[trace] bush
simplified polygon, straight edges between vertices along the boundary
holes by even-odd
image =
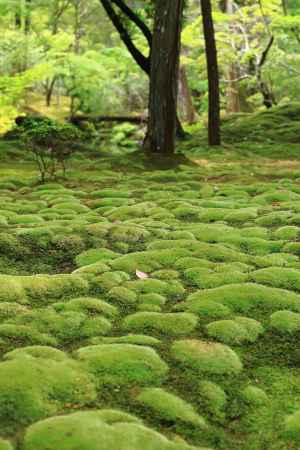
[[[49,176],[50,179],[56,178],[60,166],[64,177],[66,174],[66,162],[74,152],[79,143],[82,138],[82,133],[71,124],[63,124],[48,118],[39,118],[29,117],[22,120],[20,125],[20,136],[27,150],[30,150],[34,155],[43,184]]]

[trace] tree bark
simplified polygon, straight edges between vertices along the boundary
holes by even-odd
[[[206,53],[209,94],[209,106],[208,129],[208,139],[209,145],[221,145],[220,117],[220,99],[219,76],[217,53],[211,3],[211,0],[201,0],[202,17],[206,51]]]
[[[111,22],[118,32],[121,40],[139,67],[150,77],[151,67],[151,58],[153,39],[152,33],[148,27],[130,7],[122,0],[99,0],[107,14]],[[128,30],[123,23],[120,17],[113,8],[112,3],[114,3],[123,13],[127,18],[137,26],[147,40],[149,48],[149,56],[145,56],[137,47],[133,41]],[[178,139],[185,139],[186,134],[177,115],[176,122],[176,135]]]
[[[172,155],[175,151],[177,98],[178,90],[179,59],[180,51],[181,26],[183,7],[183,0],[156,0],[151,63],[149,106],[149,115],[148,130],[144,145],[146,150],[163,155]]]
[[[180,66],[179,79],[179,91],[180,95],[179,95],[184,113],[184,119],[188,124],[192,124],[196,122],[197,120],[197,116],[193,103],[192,98],[189,87],[186,72],[186,70],[184,66]]]

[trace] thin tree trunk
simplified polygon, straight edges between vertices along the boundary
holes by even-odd
[[[180,47],[181,25],[183,6],[183,0],[157,0],[156,3],[154,27],[151,62],[148,132],[145,141],[145,149],[163,155],[172,155],[175,151],[175,142],[177,123],[176,117],[177,105],[179,63]]]
[[[220,117],[220,99],[219,76],[217,53],[213,20],[211,2],[210,0],[201,0],[202,17],[206,51],[206,53],[209,94],[209,107],[208,130],[208,139],[209,145],[221,145]]]
[[[184,113],[184,119],[188,124],[192,124],[196,122],[197,121],[196,112],[193,103],[192,98],[189,87],[186,72],[186,70],[184,66],[180,66],[179,79],[179,88],[180,98]]]

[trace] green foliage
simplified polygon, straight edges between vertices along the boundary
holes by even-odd
[[[60,166],[65,177],[66,169],[65,164],[72,154],[77,148],[83,137],[80,131],[70,124],[62,124],[56,121],[50,119],[30,118],[26,118],[21,121],[20,136],[25,145],[25,149],[33,152],[39,171],[41,179],[43,183],[49,178],[54,180],[57,175],[58,166]]]

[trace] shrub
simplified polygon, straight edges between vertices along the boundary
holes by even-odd
[[[62,124],[51,119],[46,118],[42,120],[28,117],[24,119],[20,128],[21,134],[21,138],[24,142],[25,148],[33,153],[39,170],[42,182],[44,183],[48,177],[55,180],[59,166],[62,170],[65,177],[66,173],[66,162],[74,152],[82,139],[82,133],[76,128],[70,124]]]

